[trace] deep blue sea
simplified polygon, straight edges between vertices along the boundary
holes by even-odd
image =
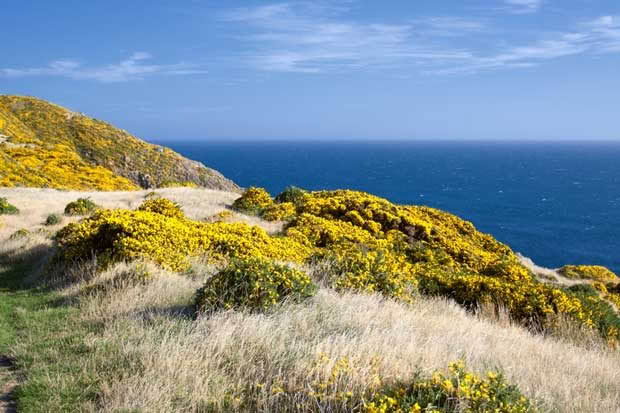
[[[162,142],[188,157],[198,160],[216,169],[242,186],[262,186],[275,195],[290,184],[312,190],[348,188],[366,191],[399,203],[428,205],[451,212],[474,223],[479,230],[489,233],[542,266],[557,267],[568,263],[605,265],[620,275],[620,143],[550,143],[394,142],[390,143],[330,142],[260,142],[244,143]]]

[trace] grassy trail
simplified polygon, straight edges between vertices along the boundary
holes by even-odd
[[[79,411],[91,410],[88,406],[95,397],[96,378],[83,374],[83,368],[80,364],[80,355],[90,351],[84,340],[90,332],[90,328],[76,318],[77,308],[66,304],[55,292],[39,288],[23,286],[24,277],[33,269],[33,264],[18,262],[0,267],[0,359],[4,360],[4,366],[0,366],[0,391],[5,401],[0,402],[0,413],[16,411],[24,412]]]
[[[17,384],[15,380],[13,370],[12,372],[13,363],[9,358],[3,355],[0,355],[0,413],[11,413],[16,412],[16,405],[13,392]]]
[[[5,268],[0,271],[0,413],[7,413],[17,411],[17,404],[15,398],[15,392],[17,385],[17,375],[15,369],[14,360],[11,358],[10,353],[12,346],[17,340],[17,329],[14,320],[14,310],[21,307],[16,303],[20,302],[19,283],[21,269],[19,265],[14,268]]]

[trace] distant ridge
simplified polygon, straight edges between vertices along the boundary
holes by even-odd
[[[186,158],[168,148],[148,143],[103,121],[95,119],[34,97],[0,95],[0,186],[9,187],[17,186],[85,190],[121,190],[175,186],[197,186],[213,189],[237,192],[239,187],[220,173],[198,162]]]

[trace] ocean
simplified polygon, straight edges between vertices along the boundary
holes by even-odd
[[[346,188],[367,191],[397,203],[426,205],[448,211],[474,223],[479,230],[489,233],[541,266],[554,268],[567,264],[593,264],[606,266],[620,275],[620,142],[575,143],[480,142],[161,142],[186,156],[218,170],[243,187],[262,186],[274,195],[291,185],[313,190]]]

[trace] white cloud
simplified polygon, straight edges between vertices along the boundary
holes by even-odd
[[[584,23],[584,26],[590,29],[593,34],[599,39],[600,45],[599,45],[602,52],[620,52],[620,16],[614,16],[609,15],[605,16],[602,16],[592,21]]]
[[[320,5],[305,3],[280,3],[251,9],[246,8],[234,10],[225,16],[226,20],[243,24],[252,29],[252,33],[242,38],[248,41],[252,50],[247,55],[255,67],[265,70],[314,73],[341,69],[399,65],[405,62],[423,64],[441,61],[467,59],[469,54],[460,50],[445,50],[435,45],[431,47],[415,40],[415,35],[436,33],[451,34],[481,28],[479,24],[456,18],[438,18],[401,24],[365,23],[336,19],[346,8],[341,2],[337,7],[324,3]]]
[[[445,68],[432,72],[441,74],[460,73],[473,73],[481,71],[503,68],[518,67],[533,67],[544,61],[570,56],[589,54],[595,54],[616,53],[620,52],[620,18],[611,16],[604,16],[594,20],[580,25],[581,30],[571,32],[557,33],[544,40],[540,40],[528,45],[510,47],[496,54],[487,56],[476,56],[462,66]]]
[[[543,4],[543,0],[504,0],[504,2],[507,6],[507,9],[512,12],[518,14],[534,13],[540,10]]]
[[[498,39],[495,32],[480,21],[453,16],[433,17],[396,23],[390,22],[371,23],[347,20],[344,16],[347,10],[341,3],[338,9],[324,6],[312,8],[306,3],[289,2],[235,10],[226,15],[226,20],[242,25],[244,34],[241,38],[249,48],[245,56],[255,68],[268,71],[315,73],[361,69],[398,69],[401,73],[413,70],[425,73],[445,74],[466,73],[512,68],[531,68],[544,62],[568,56],[620,52],[620,19],[616,16],[603,16],[595,20],[577,25],[574,31],[537,33],[538,39],[515,45],[514,34],[505,39]],[[541,0],[504,0],[516,12],[534,12],[543,4]]]
[[[485,25],[480,21],[450,16],[452,17],[432,17],[415,21],[415,23],[427,33],[435,35],[443,35],[452,36],[465,35],[472,32],[478,32],[485,29]]]
[[[97,67],[89,67],[76,60],[56,60],[44,67],[30,68],[6,68],[0,69],[0,76],[9,77],[29,77],[38,76],[61,77],[77,79],[93,80],[108,83],[143,79],[148,76],[161,75],[169,75],[174,76],[207,73],[204,69],[198,66],[184,63],[165,65],[148,64],[144,61],[152,59],[151,54],[144,52],[135,52],[128,58],[118,63]]]
[[[235,41],[239,41],[245,50],[234,55],[235,61],[263,71],[310,73],[345,72],[351,70],[384,70],[395,76],[406,76],[416,73],[448,74],[463,73],[467,74],[502,69],[530,68],[555,59],[570,56],[620,53],[620,16],[607,15],[575,25],[572,30],[521,34],[516,32],[500,38],[501,32],[487,20],[483,21],[455,16],[435,16],[411,20],[387,21],[364,21],[348,19],[347,14],[351,2],[346,0],[336,2],[324,0],[315,2],[285,2],[251,8],[234,9],[220,17],[228,23]],[[176,76],[206,73],[202,66],[187,63],[167,64],[151,64],[152,56],[145,52],[135,52],[125,60],[112,64],[100,66],[88,66],[76,60],[65,59],[54,61],[43,67],[25,68],[0,68],[0,77],[51,76],[107,82],[121,82],[163,75]],[[536,11],[543,2],[531,0],[501,0],[516,9]]]

